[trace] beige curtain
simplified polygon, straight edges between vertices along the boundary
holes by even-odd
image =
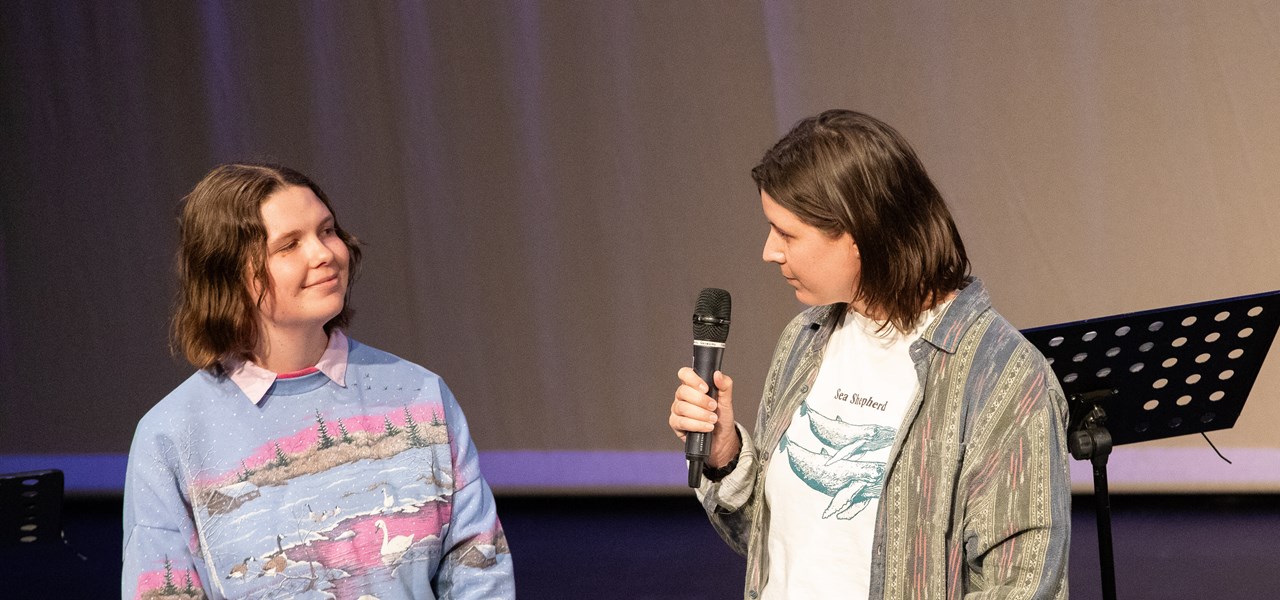
[[[341,221],[367,243],[365,273],[356,287],[354,337],[442,373],[462,401],[478,444],[500,464],[538,463],[539,452],[606,452],[616,458],[670,456],[672,489],[681,485],[676,440],[664,426],[676,369],[689,361],[692,305],[700,287],[717,286],[734,292],[734,320],[724,367],[736,377],[738,413],[752,422],[769,352],[784,323],[801,308],[759,252],[766,229],[748,172],[763,151],[798,119],[831,106],[864,110],[898,127],[913,143],[953,208],[975,265],[1002,313],[1022,328],[1280,288],[1280,241],[1280,8],[1273,2],[694,2],[0,2],[0,86],[4,139],[0,150],[0,455],[124,453],[137,419],[191,371],[168,354],[164,330],[172,293],[175,201],[214,163],[239,158],[277,159],[313,175],[334,199]],[[1271,357],[1236,428],[1211,435],[1236,466],[1223,465],[1197,436],[1118,448],[1112,464],[1115,490],[1279,490],[1280,357]]]

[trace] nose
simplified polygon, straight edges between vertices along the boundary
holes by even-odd
[[[310,261],[312,266],[320,266],[332,261],[334,257],[334,253],[324,241],[317,238],[313,238],[310,244]]]
[[[771,229],[766,239],[763,250],[762,261],[780,264],[785,263],[785,253],[780,249],[780,245],[777,234]]]

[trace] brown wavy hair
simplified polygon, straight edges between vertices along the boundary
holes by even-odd
[[[306,176],[288,167],[266,163],[229,163],[214,168],[183,198],[179,220],[180,238],[177,259],[179,290],[171,325],[173,345],[195,367],[219,374],[223,373],[222,361],[227,358],[254,359],[253,352],[259,340],[261,306],[272,288],[266,264],[266,231],[259,207],[269,196],[286,187],[297,186],[310,188],[334,216],[334,229],[350,253],[348,287],[343,310],[323,326],[326,332],[347,326],[352,316],[350,297],[361,256],[359,241],[340,226],[329,199],[319,186]],[[255,297],[248,286],[251,276],[259,292]]]
[[[916,328],[921,313],[964,285],[970,266],[960,235],[946,204],[908,142],[892,127],[868,115],[848,110],[830,110],[801,121],[767,152],[751,174],[758,187],[805,223],[836,237],[848,232],[857,244],[862,261],[856,297],[877,317],[904,332]]]

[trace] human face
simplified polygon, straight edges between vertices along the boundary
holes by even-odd
[[[782,275],[795,290],[796,298],[806,305],[815,306],[852,301],[856,295],[860,271],[860,254],[852,237],[847,231],[834,238],[818,228],[803,222],[793,213],[780,205],[762,189],[760,193],[763,211],[770,227],[763,251],[763,260],[779,265]]]
[[[271,285],[270,292],[263,302],[261,317],[263,326],[270,332],[314,333],[343,310],[348,282],[349,250],[337,234],[333,215],[310,188],[290,185],[268,196],[260,206],[262,221],[267,234],[265,262]],[[256,298],[256,285],[251,278],[249,285]]]

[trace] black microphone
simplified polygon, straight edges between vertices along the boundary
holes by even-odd
[[[731,296],[725,289],[705,288],[700,292],[693,317],[693,369],[708,385],[708,394],[713,400],[719,396],[713,378],[714,371],[719,370],[729,331],[731,308]],[[688,483],[691,488],[699,488],[704,463],[709,454],[710,434],[702,432],[686,432],[685,451],[689,469]]]

